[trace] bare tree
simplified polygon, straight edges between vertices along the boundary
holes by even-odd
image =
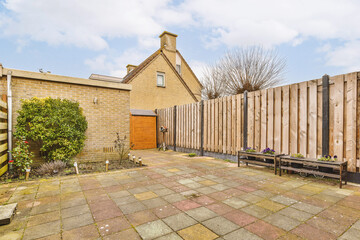
[[[216,64],[205,67],[203,70],[203,74],[202,83],[203,87],[202,94],[202,99],[213,99],[221,97],[223,97],[225,93],[225,75],[223,70],[222,72],[221,65],[219,64]]]
[[[204,79],[203,83],[204,89],[204,95],[209,99],[229,95],[233,95],[242,93],[246,90],[251,91],[272,87],[281,82],[283,73],[285,68],[285,61],[283,58],[279,57],[277,53],[271,50],[265,50],[261,47],[250,47],[248,48],[238,49],[228,52],[213,66],[208,67],[207,71],[204,72]],[[216,92],[216,95],[208,93]]]

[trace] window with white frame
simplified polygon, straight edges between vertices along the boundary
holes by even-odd
[[[157,72],[157,86],[160,87],[165,87],[165,73],[161,72]]]
[[[181,75],[181,65],[180,64],[176,64],[176,68],[177,72]]]

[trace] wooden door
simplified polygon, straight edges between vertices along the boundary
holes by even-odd
[[[147,149],[156,148],[156,116],[135,116],[131,115],[130,126],[130,143],[131,149],[137,150],[140,149]]]

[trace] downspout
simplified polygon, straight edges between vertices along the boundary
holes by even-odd
[[[12,71],[9,70],[7,73],[7,96],[8,114],[8,159],[9,161],[12,160],[12,90],[11,85],[12,75]],[[10,170],[12,170],[12,164],[10,164],[9,169]]]

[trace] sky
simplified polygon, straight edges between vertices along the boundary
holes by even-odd
[[[287,63],[283,83],[291,83],[320,78],[323,74],[336,75],[360,70],[360,0],[234,0],[125,0],[0,0],[0,62],[4,67],[38,72],[40,68],[53,74],[87,78],[93,73],[122,77],[126,74],[126,64],[137,65],[160,47],[159,35],[165,30],[177,34],[177,47],[197,76],[201,78],[204,66],[214,63],[230,49],[253,46],[259,46],[276,51]]]

